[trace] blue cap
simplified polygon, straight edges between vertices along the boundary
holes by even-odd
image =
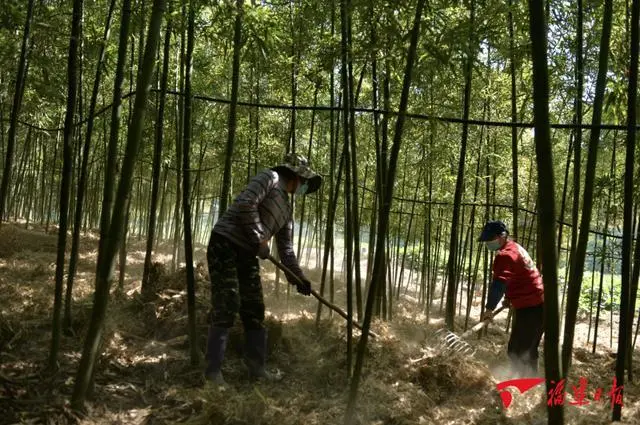
[[[494,220],[486,223],[478,240],[482,242],[487,241],[493,240],[498,236],[500,236],[504,233],[508,234],[509,233],[505,223],[499,220]]]

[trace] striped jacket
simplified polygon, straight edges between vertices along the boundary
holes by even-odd
[[[286,182],[274,170],[266,169],[256,175],[250,182],[243,192],[238,195],[230,207],[224,212],[215,225],[212,232],[223,236],[253,255],[257,255],[260,242],[270,239],[275,236],[281,262],[299,277],[304,278],[304,275],[299,265],[293,249],[292,236],[293,231],[292,210],[285,187]]]

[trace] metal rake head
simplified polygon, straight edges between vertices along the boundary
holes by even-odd
[[[471,356],[475,354],[476,350],[475,348],[461,338],[461,337],[445,328],[438,330],[435,334],[441,339],[440,345],[444,350]]]

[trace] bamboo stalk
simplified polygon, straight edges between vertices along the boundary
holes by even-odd
[[[358,329],[362,331],[363,330],[361,325],[354,321],[349,321],[349,318],[346,312],[345,312],[339,307],[332,303],[328,301],[319,294],[315,290],[311,289],[311,294],[321,303],[337,313],[348,321],[350,325],[352,325]],[[298,283],[302,284],[303,283],[300,278],[296,275],[287,267],[276,259],[271,255],[267,258],[278,268],[291,277]],[[379,336],[374,332],[369,329],[369,335],[375,338]]]

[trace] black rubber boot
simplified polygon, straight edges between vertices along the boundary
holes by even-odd
[[[267,337],[266,329],[250,329],[245,331],[246,342],[245,349],[245,363],[248,369],[249,373],[251,379],[263,379],[267,381],[277,381],[281,379],[279,374],[270,373],[266,369]]]
[[[208,333],[207,350],[206,356],[207,364],[205,375],[207,380],[217,385],[224,385],[226,384],[223,377],[221,369],[227,343],[229,330],[226,328],[210,326]]]

